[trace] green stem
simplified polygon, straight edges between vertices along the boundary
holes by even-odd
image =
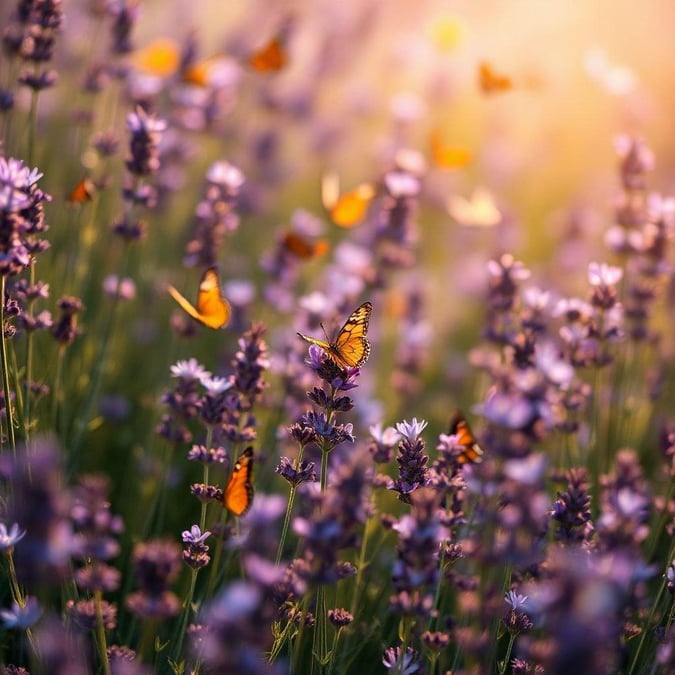
[[[58,433],[59,425],[59,416],[60,408],[63,398],[63,365],[65,354],[65,347],[59,344],[56,363],[56,370],[54,380],[52,396],[52,408],[51,412],[52,426],[53,431]]]
[[[172,655],[173,661],[177,662],[180,656],[189,619],[195,592],[198,569],[192,568],[191,570],[190,587],[187,597],[183,605],[183,609],[174,640],[174,647]]]
[[[27,443],[30,437],[31,419],[30,420],[31,411],[32,393],[30,387],[33,374],[33,370],[34,340],[33,331],[28,331],[26,339],[26,361],[24,387],[24,399],[23,420],[24,438]],[[30,285],[33,286],[36,280],[35,261],[30,265]],[[28,313],[32,314],[33,311],[34,299],[28,301]]]
[[[312,673],[325,673],[325,666],[328,655],[327,619],[326,600],[325,595],[326,589],[324,584],[320,584],[316,591],[315,626],[312,643]],[[320,484],[322,493],[325,493],[327,486],[327,476],[329,449],[323,446],[322,451],[321,474]]]
[[[104,372],[107,365],[109,347],[119,313],[119,307],[121,303],[121,283],[119,283],[103,332],[93,369],[87,396],[83,409],[77,419],[75,432],[71,447],[69,472],[72,476],[76,464],[95,403],[98,399],[98,395],[102,382]],[[130,262],[129,247],[125,245],[125,260],[122,266],[123,271],[119,278],[120,282],[126,275]]]
[[[291,515],[297,488],[297,485],[291,485],[283,524],[275,561],[275,565],[279,565],[281,560],[289,527]],[[304,446],[301,445],[298,451],[296,462],[296,467],[299,467],[302,460],[304,450]]]
[[[208,505],[206,501],[202,501],[201,505],[200,522],[200,529],[202,533],[204,532],[206,523],[207,509]],[[213,426],[209,424],[206,430],[205,446],[207,451],[211,448],[213,437]],[[203,484],[208,486],[209,482],[210,463],[206,462],[205,461],[203,469]]]
[[[327,629],[326,588],[324,584],[320,584],[316,590],[315,627],[313,637],[312,652],[312,666],[311,670],[312,674],[322,674],[326,672],[325,666],[329,657],[328,644]]]
[[[13,408],[10,395],[9,377],[6,340],[5,333],[5,320],[4,316],[6,284],[6,276],[2,275],[0,282],[0,355],[2,363],[2,374],[3,388],[5,403],[6,418],[8,437],[13,454],[16,458],[16,443],[14,431],[14,421]]]
[[[96,641],[99,649],[99,653],[103,669],[104,675],[110,675],[111,671],[107,653],[107,645],[105,629],[103,620],[102,603],[102,595],[100,589],[94,592],[94,597],[96,616]]]
[[[213,592],[222,554],[224,538],[225,526],[228,514],[227,510],[223,508],[218,522],[219,530],[217,538],[207,586],[206,598],[210,598]]]
[[[38,90],[33,89],[31,93],[31,100],[29,114],[27,148],[27,163],[31,168],[33,166],[34,158],[35,140],[37,133],[37,119],[38,97]]]
[[[499,675],[504,675],[508,666],[509,661],[515,641],[516,633],[511,633],[510,636],[509,642],[504,660],[501,663],[499,667]]]

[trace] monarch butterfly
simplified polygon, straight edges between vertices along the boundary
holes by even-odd
[[[177,290],[173,286],[169,285],[167,290],[173,298],[187,314],[209,328],[216,329],[224,327],[229,320],[231,313],[230,305],[222,295],[218,273],[216,268],[209,268],[204,273],[201,279],[195,307]]]
[[[346,228],[354,227],[363,220],[376,193],[375,188],[371,183],[363,183],[350,191],[340,194],[339,189],[339,178],[336,172],[329,172],[322,176],[321,195],[323,205],[336,225]]]
[[[476,187],[470,199],[457,195],[451,195],[447,201],[447,209],[451,216],[461,225],[473,227],[490,227],[499,224],[502,219],[502,214],[496,205],[493,197],[489,191],[482,187]]]
[[[483,451],[477,442],[463,414],[457,410],[452,419],[450,425],[450,435],[456,436],[456,445],[465,448],[458,454],[458,461],[460,465],[471,463],[482,463]]]
[[[253,447],[248,447],[242,453],[235,464],[232,474],[223,495],[223,505],[236,516],[243,516],[249,509],[253,500],[254,492],[252,481],[253,459]]]
[[[507,91],[513,88],[511,77],[495,72],[487,62],[481,62],[479,65],[479,84],[482,91],[486,94],[498,93]]]
[[[358,367],[362,366],[368,359],[370,352],[370,344],[366,336],[367,334],[372,306],[371,302],[363,302],[348,318],[333,341],[324,341],[299,333],[297,335],[307,342],[319,346],[333,362],[343,369]]]

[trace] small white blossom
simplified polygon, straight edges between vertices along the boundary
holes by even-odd
[[[425,429],[428,423],[423,420],[418,421],[415,416],[411,422],[405,421],[396,424],[396,429],[400,435],[407,439],[409,442],[414,443],[423,430]]]

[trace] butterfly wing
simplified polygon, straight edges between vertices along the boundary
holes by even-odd
[[[366,336],[368,329],[370,315],[372,311],[372,306],[371,302],[365,302],[350,315],[338,334],[334,342],[328,342],[299,333],[297,335],[307,342],[318,346],[341,368],[350,368],[359,367],[365,363],[370,353],[370,344]]]
[[[276,72],[284,68],[287,62],[287,58],[281,37],[277,36],[248,58],[249,65],[255,70],[262,73]]]
[[[298,331],[297,335],[307,342],[315,345],[319,347],[325,351],[329,354],[331,345],[328,342],[308,336],[299,332]]]
[[[496,73],[487,62],[482,62],[479,66],[479,81],[480,87],[484,93],[489,94],[507,91],[512,88],[512,81],[508,76]]]
[[[329,354],[343,367],[359,367],[367,361],[370,353],[370,344],[366,336],[369,325],[369,320],[372,310],[372,303],[364,302],[350,315],[337,336],[335,342],[330,344]]]
[[[458,446],[463,446],[464,450],[459,454],[458,458],[459,464],[474,463],[482,463],[483,451],[477,442],[467,422],[462,413],[458,411],[453,417],[450,426],[450,434],[456,436]]]
[[[229,320],[231,313],[230,305],[221,294],[219,277],[216,268],[210,268],[205,271],[200,282],[196,307],[191,304],[179,291],[172,286],[168,286],[168,292],[187,314],[209,328],[216,329],[224,327]]]
[[[253,451],[252,447],[248,447],[240,456],[236,463],[230,479],[224,492],[223,501],[224,506],[236,516],[243,516],[249,509],[253,500],[254,492],[252,481],[253,459]]]

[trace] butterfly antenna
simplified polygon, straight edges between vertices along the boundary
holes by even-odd
[[[326,341],[330,342],[330,338],[329,338],[325,329],[323,323],[320,323],[320,326],[323,332],[326,339]]]

